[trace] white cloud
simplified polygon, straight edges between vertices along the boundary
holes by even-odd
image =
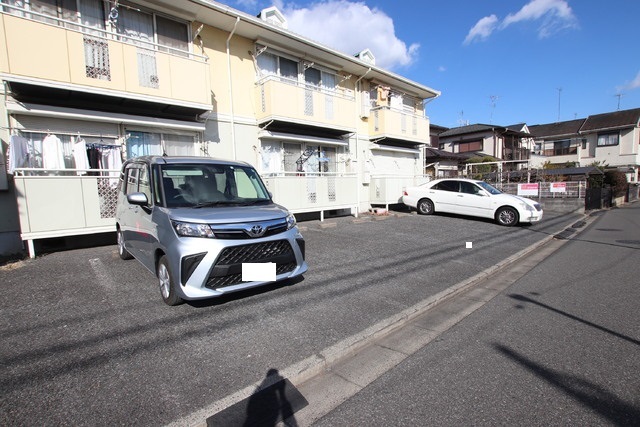
[[[376,8],[371,9],[363,2],[354,2],[346,0],[324,0],[302,8],[292,4],[282,4],[280,9],[287,19],[288,29],[318,42],[347,54],[356,54],[369,47],[376,59],[376,65],[385,68],[391,69],[411,64],[417,57],[420,45],[416,43],[408,45],[396,36],[393,20],[382,11]]]
[[[447,71],[447,68],[444,66],[439,66],[438,69],[439,72],[443,72]]]
[[[480,19],[470,31],[464,41],[465,46],[476,40],[484,41],[496,30],[502,30],[509,26],[527,21],[541,21],[538,31],[539,38],[546,38],[563,29],[578,27],[578,21],[566,0],[531,0],[518,11],[507,15],[501,23],[495,14]]]
[[[625,90],[632,90],[640,88],[640,73],[639,71],[635,78],[631,81],[624,84],[625,85],[619,86],[617,88],[618,92]]]
[[[509,14],[503,21],[501,25],[501,29],[513,24],[525,21],[534,21],[543,19],[538,32],[539,38],[545,38],[562,29],[577,27],[577,20],[566,0],[532,0],[514,14]]]
[[[484,40],[488,38],[496,28],[498,20],[497,15],[491,15],[481,19],[473,26],[464,40],[464,44],[467,45],[476,40]]]

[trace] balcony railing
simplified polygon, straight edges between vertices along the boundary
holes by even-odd
[[[355,98],[353,92],[342,88],[332,90],[276,76],[268,76],[258,81],[256,85],[256,103],[258,107],[256,113],[258,122],[273,119],[312,124],[336,128],[353,128],[355,113]]]
[[[95,90],[110,90],[147,96],[159,97],[204,106],[210,105],[208,67],[205,57],[181,50],[129,38],[124,39],[121,35],[69,21],[32,12],[22,11],[3,3],[0,15],[0,31],[4,34],[2,50],[4,57],[0,64],[0,71],[18,78],[39,79],[68,86],[73,85],[91,87]]]
[[[402,202],[401,199],[404,189],[413,186],[417,186],[430,181],[431,175],[408,175],[404,176],[392,175],[372,175],[369,185],[370,189],[370,203],[384,205],[397,204]]]
[[[387,137],[421,143],[429,143],[430,139],[429,132],[429,119],[418,114],[405,112],[391,107],[384,106],[371,109],[369,117],[369,133],[371,138],[382,137]]]
[[[274,175],[261,176],[268,189],[273,195],[275,202],[284,206],[293,213],[314,212],[343,209],[353,209],[357,215],[357,174],[329,173],[295,173],[285,172]]]

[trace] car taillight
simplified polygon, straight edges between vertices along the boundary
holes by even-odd
[[[404,190],[403,193],[404,196],[408,196],[408,194],[406,190]]]

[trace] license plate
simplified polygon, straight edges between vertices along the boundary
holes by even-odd
[[[242,263],[242,281],[246,282],[261,281],[276,281],[276,263]]]

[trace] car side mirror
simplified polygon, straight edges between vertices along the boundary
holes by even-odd
[[[136,192],[127,195],[127,200],[130,204],[135,205],[142,206],[146,206],[150,203],[149,202],[145,193],[140,192]]]

